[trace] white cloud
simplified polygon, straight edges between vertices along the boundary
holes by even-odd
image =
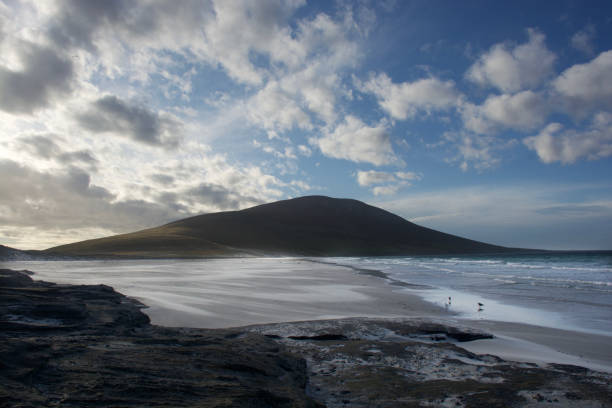
[[[550,108],[549,104],[545,97],[538,93],[527,90],[512,95],[506,94],[489,96],[482,105],[477,106],[469,103],[462,104],[461,109],[461,113],[465,128],[474,132],[482,134],[488,134],[493,133],[502,128],[507,128],[521,130],[528,130],[541,126],[544,122],[549,112]]]
[[[358,184],[363,187],[369,187],[373,186],[371,189],[372,193],[377,196],[382,195],[388,195],[395,194],[401,188],[410,186],[409,181],[415,180],[419,180],[423,177],[419,174],[411,172],[392,172],[394,173],[371,170],[369,171],[358,171],[356,177]]]
[[[305,51],[287,28],[288,19],[304,2],[300,0],[292,1],[266,0],[255,3],[247,1],[184,1],[170,6],[167,2],[154,0],[147,3],[139,4],[124,2],[89,2],[71,1],[55,10],[46,10],[52,23],[49,32],[52,39],[62,48],[82,48],[93,54],[101,55],[100,61],[109,73],[129,73],[141,78],[158,71],[157,60],[151,65],[135,51],[144,51],[144,55],[161,50],[171,50],[187,57],[221,66],[229,76],[237,81],[250,84],[262,84],[266,73],[253,63],[252,56],[257,54],[269,56],[272,61],[284,64],[295,65],[303,60]]]
[[[340,93],[340,87],[341,83],[340,78],[335,71],[341,69],[324,61],[314,61],[304,69],[298,72],[289,75],[285,75],[281,80],[282,87],[296,99],[300,101],[306,109],[313,113],[327,124],[332,124],[336,119],[336,115],[335,106],[337,99],[336,95]]]
[[[297,21],[295,28],[291,28],[288,24],[276,35],[278,46],[261,54],[270,58],[269,67],[265,63],[258,66],[260,80],[255,83],[257,91],[246,102],[250,123],[280,136],[291,129],[311,130],[319,126],[333,126],[337,119],[337,104],[346,92],[343,87],[343,76],[346,70],[355,66],[361,55],[358,44],[353,37],[359,31],[349,8],[334,18],[322,13]],[[291,43],[293,52],[290,56],[279,57],[283,51],[286,43]],[[246,58],[251,54],[247,53],[241,58]],[[245,40],[246,44],[253,39]],[[278,65],[274,62],[284,62]]]
[[[378,166],[390,164],[398,163],[398,159],[395,155],[392,148],[389,135],[385,125],[380,124],[370,127],[354,116],[348,115],[343,123],[339,124],[332,132],[328,132],[322,137],[318,138],[314,137],[309,139],[310,143],[318,147],[324,155],[334,158],[350,160],[356,162],[364,162],[371,163]]]
[[[396,172],[392,173],[380,171],[371,170],[369,171],[357,171],[357,181],[360,186],[370,186],[374,184],[380,184],[402,180],[406,181],[413,180],[419,180],[423,177],[420,174],[412,172]]]
[[[298,152],[302,155],[306,157],[310,157],[312,155],[312,151],[308,146],[304,145],[298,145]]]
[[[572,47],[581,52],[589,56],[593,55],[595,51],[593,43],[592,43],[595,36],[595,29],[593,25],[589,25],[581,30],[575,33],[571,38],[570,43]]]
[[[560,162],[566,164],[573,163],[582,158],[594,160],[612,156],[612,113],[600,113],[595,116],[593,121],[589,127],[581,131],[570,129],[563,131],[563,126],[558,123],[551,123],[535,136],[525,138],[523,141],[528,148],[535,151],[544,163]]]
[[[274,129],[280,132],[288,130],[295,126],[304,129],[311,129],[316,120],[323,121],[326,126],[333,125],[337,118],[336,107],[338,96],[342,96],[342,74],[344,70],[354,66],[360,55],[357,43],[350,38],[354,23],[350,15],[341,21],[336,21],[324,14],[318,14],[315,18],[300,21],[295,32],[295,41],[304,51],[304,57],[299,63],[268,72],[270,78],[266,86],[251,99],[248,104],[252,112],[251,119],[253,123],[260,125],[267,129]]]
[[[269,145],[264,145],[254,140],[254,145],[261,148],[265,152],[274,156],[280,159],[296,160],[297,156],[293,147],[289,146],[284,147],[284,148],[279,150]]]
[[[514,92],[537,86],[551,74],[557,56],[545,46],[545,36],[536,30],[530,28],[527,32],[529,37],[528,42],[515,46],[505,43],[496,44],[486,53],[481,56],[469,69],[465,75],[468,79],[483,86],[489,85],[497,88],[505,92]]]
[[[307,182],[300,180],[294,180],[289,183],[289,184],[294,190],[295,191],[299,192],[303,192],[311,190],[313,188]]]
[[[372,188],[372,192],[375,196],[396,194],[398,190],[399,190],[401,186],[399,185],[388,185],[384,186],[377,186]]]
[[[442,143],[448,145],[453,151],[452,155],[445,160],[450,163],[458,163],[461,170],[466,171],[471,167],[481,171],[490,168],[496,167],[501,161],[499,155],[500,151],[510,148],[516,144],[516,139],[504,140],[494,136],[475,134],[464,131],[459,132],[444,132]]]
[[[422,179],[422,175],[420,173],[410,172],[395,172],[394,175],[398,178],[402,180],[420,180]]]
[[[371,170],[372,171],[357,171],[357,181],[360,186],[369,186],[373,184],[380,184],[388,182],[396,181],[395,176],[391,173],[384,172]]]
[[[324,13],[295,21],[295,25],[289,24],[296,11],[306,4],[304,0],[264,0],[253,3],[247,0],[183,1],[173,6],[164,1],[153,0],[141,4],[125,2],[98,2],[94,4],[78,1],[70,1],[57,7],[48,7],[34,3],[39,12],[47,17],[49,24],[49,38],[62,49],[83,50],[97,57],[88,60],[92,73],[99,67],[109,76],[123,76],[146,83],[151,80],[152,73],[162,75],[172,82],[179,92],[187,96],[192,91],[191,77],[178,76],[171,73],[177,65],[176,59],[222,68],[235,82],[259,87],[279,74],[295,72],[319,59],[329,66],[337,66],[352,62],[357,52],[357,45],[349,39],[347,34],[358,29],[348,10],[337,20]]]
[[[310,121],[310,117],[303,111],[292,96],[287,94],[280,88],[276,82],[271,82],[254,96],[248,104],[249,117],[252,122],[260,125],[264,128],[281,132],[292,129],[294,126],[303,129],[311,129],[312,125]]]
[[[599,110],[603,108],[612,109],[612,50],[602,53],[594,59],[587,63],[575,65],[567,69],[557,78],[553,82],[554,89],[559,93],[562,98],[561,102],[565,104],[569,112],[580,117],[584,116],[589,112]]]
[[[411,82],[405,82],[398,84],[393,83],[384,72],[376,76],[372,75],[366,83],[356,82],[361,91],[373,94],[377,97],[379,105],[395,119],[403,120],[413,117],[419,112],[429,113],[433,111],[446,109],[455,105],[460,97],[453,81],[443,81],[436,78],[426,78]]]

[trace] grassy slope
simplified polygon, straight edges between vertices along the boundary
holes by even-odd
[[[250,255],[250,253],[215,243],[198,237],[190,236],[184,228],[162,226],[131,233],[83,241],[51,248],[43,252],[54,254],[60,254],[80,256],[125,257],[164,258],[169,257],[205,257]]]
[[[75,255],[149,257],[192,257],[279,254],[319,256],[387,255],[498,252],[504,252],[506,248],[486,244],[443,233],[419,226],[384,210],[353,200],[311,196],[261,205],[244,210],[201,215],[143,231],[65,245],[49,249],[48,253]]]

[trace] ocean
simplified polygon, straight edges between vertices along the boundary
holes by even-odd
[[[392,285],[394,290],[409,292],[452,312],[459,318],[515,322],[608,335],[612,336],[612,252],[602,253],[556,253],[525,255],[481,256],[311,258],[312,261],[330,263],[383,272],[390,278],[411,286]],[[295,258],[259,259],[241,258],[235,259],[187,260],[49,261],[24,261],[0,262],[0,268],[27,269],[36,272],[35,278],[62,283],[90,284],[105,283],[130,296],[141,298],[145,302],[194,317],[215,313],[222,314],[236,307],[235,316],[241,313],[238,305],[250,298],[249,305],[266,310],[283,300],[285,308],[297,295],[280,286],[289,279],[307,279],[306,270],[315,268],[314,264]],[[322,294],[323,286],[307,286],[314,293],[300,293],[298,297],[306,304],[331,297],[355,300],[362,296],[348,286],[329,286]],[[256,292],[249,285],[258,277],[267,277],[278,284],[269,288],[261,286]],[[295,316],[301,316],[303,311],[293,310]],[[256,309],[245,312],[255,314]]]
[[[461,317],[471,319],[483,319],[516,322],[602,334],[612,335],[612,252],[579,252],[551,253],[542,254],[485,256],[440,256],[337,258],[328,258],[324,261],[365,269],[381,271],[397,281],[420,286],[403,289],[457,313]]]

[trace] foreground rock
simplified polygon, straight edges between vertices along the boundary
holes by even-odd
[[[552,365],[543,369],[535,364],[511,362],[489,355],[475,355],[460,347],[462,342],[492,337],[487,334],[465,328],[450,327],[427,320],[387,320],[358,318],[329,321],[319,321],[253,326],[251,330],[275,339],[294,353],[304,357],[308,363],[308,394],[330,407],[536,407],[612,407],[612,376],[574,366]]]
[[[111,287],[62,285],[34,281],[24,272],[0,270],[0,406],[13,407],[147,407],[151,406],[166,407],[397,407],[442,406],[465,407],[557,406],[595,407],[612,406],[612,376],[572,366],[553,366],[541,368],[534,365],[508,362],[492,356],[477,356],[460,348],[461,342],[488,337],[484,333],[423,320],[350,319],[253,326],[228,330],[170,329],[150,325],[147,316],[141,312],[142,305],[113,291]]]
[[[261,335],[228,330],[177,330],[151,326],[148,317],[139,310],[142,306],[105,286],[74,286],[32,281],[26,274],[3,270],[0,274],[0,405],[8,407],[91,407],[307,407],[318,406],[305,395],[306,367],[304,360],[289,353],[276,342]]]

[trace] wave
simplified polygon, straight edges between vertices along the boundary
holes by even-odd
[[[381,270],[391,274],[394,278],[411,283],[415,278],[415,274],[431,283],[439,282],[440,277],[434,273],[443,273],[449,276],[454,276],[494,281],[500,284],[540,284],[544,286],[552,286],[575,287],[579,289],[597,288],[606,292],[608,288],[612,288],[612,269],[606,265],[599,266],[587,265],[554,265],[557,261],[548,261],[545,257],[540,265],[536,259],[536,263],[516,262],[506,259],[463,259],[455,257],[446,258],[438,257],[427,258],[419,257],[393,258],[347,258],[336,259],[337,263],[341,263]],[[579,280],[569,275],[573,273],[580,276]]]
[[[548,278],[529,276],[525,276],[524,279],[528,279],[540,281],[554,282],[558,282],[576,284],[612,287],[612,282],[600,281],[592,281],[584,280],[570,279],[552,278]]]
[[[515,269],[525,269],[548,270],[574,272],[593,272],[599,274],[607,274],[612,273],[612,268],[606,267],[568,266],[543,265],[511,262],[465,261],[451,263],[455,265],[466,266],[472,265],[476,268],[482,268],[491,265],[498,265]],[[403,263],[406,265],[414,265],[427,268],[428,269],[440,268],[442,270],[453,270],[448,268],[448,261],[441,262],[441,264],[437,262],[417,262]]]
[[[604,267],[595,267],[573,266],[565,266],[543,265],[539,265],[519,263],[513,263],[509,262],[505,265],[512,267],[527,269],[548,269],[557,270],[572,271],[595,272],[612,273],[612,268]]]

